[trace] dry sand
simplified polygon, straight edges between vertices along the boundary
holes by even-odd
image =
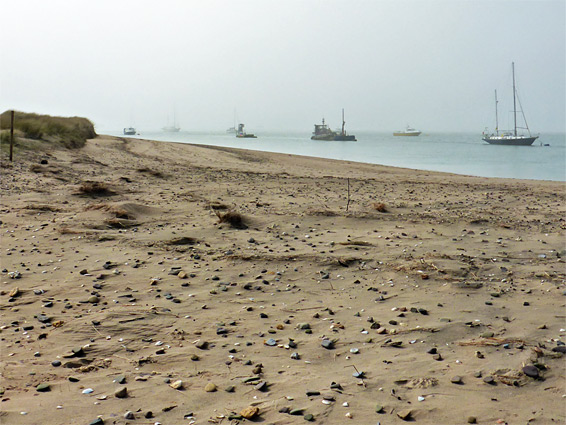
[[[81,149],[18,154],[13,164],[2,162],[2,230],[1,318],[2,424],[194,424],[248,422],[235,419],[248,406],[259,408],[252,420],[259,423],[294,424],[310,419],[319,424],[398,424],[406,420],[427,424],[504,423],[565,423],[565,358],[559,344],[565,340],[565,189],[563,183],[479,178],[260,152],[98,136]],[[217,391],[204,390],[212,382]],[[170,386],[182,380],[181,389]]]

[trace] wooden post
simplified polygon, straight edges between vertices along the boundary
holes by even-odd
[[[13,154],[14,134],[14,119],[15,113],[13,109],[11,112],[11,120],[10,137],[10,141],[9,160],[12,161],[13,161]]]
[[[347,197],[347,203],[346,210],[347,212],[349,208],[350,198],[350,180],[351,179],[347,178],[347,191],[348,189]]]

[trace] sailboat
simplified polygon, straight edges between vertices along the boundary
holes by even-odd
[[[169,125],[169,123],[164,127],[161,129],[165,132],[178,132],[180,131],[180,127],[177,126],[176,118],[176,114],[174,110],[173,119],[173,124],[171,125]]]
[[[530,146],[539,136],[532,136],[528,127],[524,113],[519,99],[518,99],[515,81],[515,74],[514,61],[512,65],[513,93],[513,107],[514,127],[513,131],[502,131],[500,134],[498,120],[498,108],[497,91],[495,91],[495,108],[496,122],[495,133],[488,135],[484,132],[483,135],[482,140],[490,144],[500,145],[521,146]],[[517,100],[519,100],[519,105],[521,114],[525,123],[525,128],[517,127]],[[527,130],[529,136],[522,134],[518,134],[518,128]]]
[[[236,115],[236,109],[234,109],[234,125],[226,130],[226,133],[230,133],[237,134],[238,131],[236,127],[237,118]]]
[[[341,132],[337,134],[334,138],[335,141],[357,141],[357,140],[354,135],[348,135],[345,130],[344,109],[342,109],[342,125]]]

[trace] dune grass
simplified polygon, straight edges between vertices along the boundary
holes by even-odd
[[[77,117],[58,117],[15,111],[14,127],[15,145],[22,149],[34,149],[43,147],[56,146],[68,148],[79,148],[85,145],[86,141],[97,136],[92,122],[85,118]],[[5,111],[0,116],[0,141],[3,147],[9,143],[10,139],[11,111]]]

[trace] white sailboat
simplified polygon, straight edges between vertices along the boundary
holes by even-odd
[[[173,119],[173,124],[171,125],[169,125],[169,123],[164,127],[161,129],[165,132],[178,132],[180,131],[180,127],[178,127],[176,119],[176,113],[174,110]]]
[[[514,126],[513,130],[499,132],[498,113],[498,108],[497,91],[495,91],[495,110],[496,122],[495,133],[489,134],[483,133],[482,140],[490,144],[499,145],[522,146],[530,146],[539,136],[533,136],[532,137],[519,99],[519,103],[520,111],[525,124],[524,128],[517,126],[517,102],[518,98],[515,81],[515,74],[514,61],[512,64],[513,92],[513,110]],[[518,129],[523,130],[527,130],[528,135],[518,133]]]

